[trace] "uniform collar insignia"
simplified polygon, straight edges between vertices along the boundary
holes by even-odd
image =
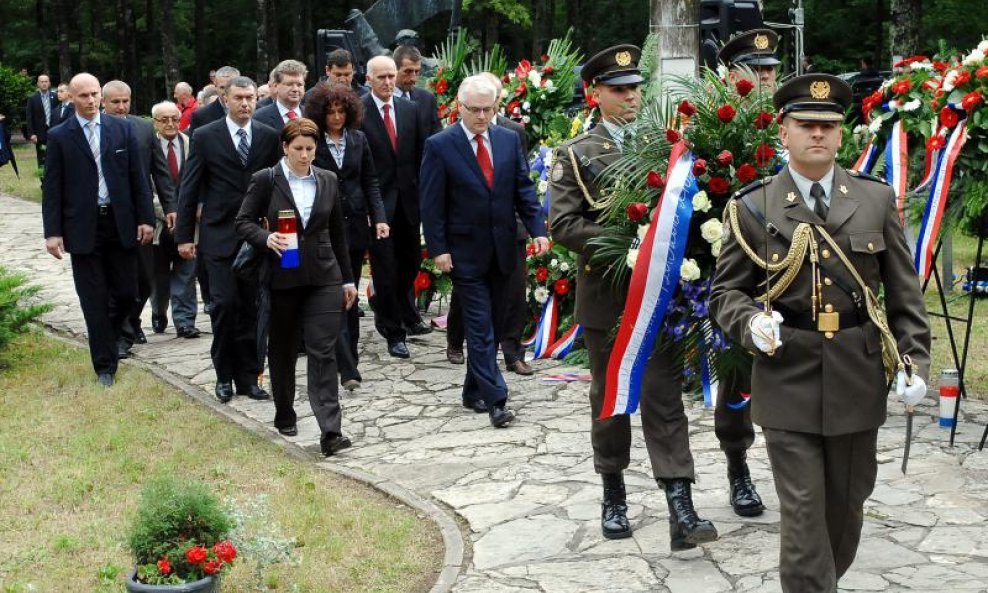
[[[839,189],[842,194],[847,195],[848,191],[847,186],[842,184],[842,185],[839,186]]]
[[[786,195],[786,200],[791,203],[795,202],[796,198],[796,196],[795,192],[788,192],[787,197]]]

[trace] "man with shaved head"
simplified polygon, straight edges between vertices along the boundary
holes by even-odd
[[[75,76],[69,84],[76,114],[49,132],[48,139],[47,172],[43,185],[43,216],[46,251],[60,260],[65,252],[71,254],[73,276],[86,324],[92,362],[99,384],[108,387],[113,385],[118,363],[117,342],[122,324],[136,298],[137,246],[152,241],[154,216],[147,174],[140,160],[140,147],[130,124],[123,120],[99,113],[101,91],[99,81],[87,72]]]

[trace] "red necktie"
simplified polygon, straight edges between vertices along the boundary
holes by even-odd
[[[390,113],[391,105],[388,104],[383,105],[385,126],[391,142],[394,152],[398,153],[398,141],[394,125]]]
[[[179,170],[177,158],[174,147],[174,140],[170,140],[168,145],[167,162],[171,177],[173,182],[177,183],[179,179]]]
[[[297,116],[293,109],[287,112],[287,117],[289,121],[295,120]]]
[[[483,136],[478,133],[475,137],[477,144],[477,150],[476,154],[479,166],[484,175],[489,188],[493,188],[494,180],[494,172],[490,154],[485,145]]]

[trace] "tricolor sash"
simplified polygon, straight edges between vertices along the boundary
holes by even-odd
[[[572,327],[560,338],[547,349],[544,358],[548,358],[563,359],[570,353],[577,338],[582,335],[583,329],[581,325],[574,323]]]
[[[900,223],[905,224],[904,208],[907,189],[908,159],[908,138],[902,120],[895,120],[888,143],[885,148],[885,177],[894,190],[896,195],[897,210],[899,215]]]
[[[966,119],[962,119],[951,134],[935,165],[929,197],[925,208],[915,252],[915,269],[924,282],[928,279],[933,262],[933,256],[947,200],[954,167],[957,158],[967,138]]]
[[[549,348],[555,340],[558,320],[558,303],[555,298],[554,294],[550,295],[543,308],[543,312],[538,324],[535,337],[534,350],[534,358],[538,359],[547,357],[545,355]]]
[[[874,136],[868,140],[868,141],[862,153],[852,168],[852,170],[863,173],[869,173],[875,163],[878,152],[877,146],[874,143]]]

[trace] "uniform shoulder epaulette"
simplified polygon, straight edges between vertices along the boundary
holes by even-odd
[[[859,172],[854,170],[848,169],[847,172],[851,177],[868,180],[884,184],[885,185],[890,185],[886,179],[882,178],[866,173]]]
[[[751,183],[743,187],[733,194],[732,199],[738,199],[751,192],[759,188],[767,186],[774,180],[774,176],[769,176]]]

